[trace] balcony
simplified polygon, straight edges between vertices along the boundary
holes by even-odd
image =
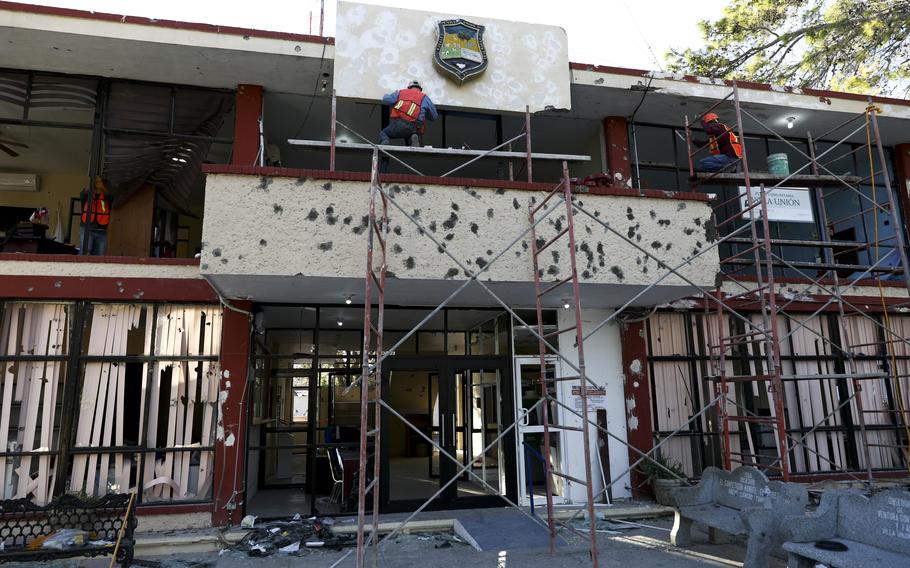
[[[205,213],[200,271],[224,296],[267,302],[311,302],[340,303],[349,297],[362,298],[366,256],[369,173],[246,167],[211,166],[207,168]],[[432,305],[444,299],[475,271],[486,269],[480,279],[505,301],[517,305],[533,305],[533,276],[529,234],[520,237],[529,226],[527,209],[556,185],[505,181],[440,178],[388,174],[382,181],[391,196],[387,304]],[[590,187],[588,193],[578,193],[575,228],[583,302],[586,307],[613,307],[632,300],[633,305],[656,305],[696,292],[696,286],[712,286],[718,269],[717,249],[712,249],[683,265],[683,259],[697,254],[711,242],[708,199],[705,195]],[[555,282],[569,275],[569,256],[564,239],[542,255],[543,282]],[[565,227],[566,205],[562,205],[538,226],[538,242],[549,240]],[[491,305],[495,301],[478,285],[470,285],[453,300],[452,305]],[[554,306],[561,305],[569,287],[548,299]],[[679,268],[677,276],[658,266],[658,260]],[[517,238],[516,244],[497,258]]]

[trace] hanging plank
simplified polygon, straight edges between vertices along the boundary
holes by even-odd
[[[11,361],[3,370],[2,401],[0,401],[0,449],[6,452],[8,445],[9,423],[12,412],[12,404],[17,364]],[[23,314],[23,306],[18,303],[9,303],[5,312],[3,325],[6,331],[5,354],[14,355],[18,353],[18,348],[20,324],[20,320]],[[6,476],[6,464],[2,463],[0,467],[0,499],[12,498],[6,492],[7,483]]]
[[[20,408],[19,419],[19,443],[20,451],[29,452],[35,449],[34,443],[41,401],[41,395],[44,384],[42,375],[43,366],[37,362],[28,362],[27,367],[27,393]],[[39,354],[47,348],[50,325],[48,314],[53,312],[48,304],[36,304],[32,310],[33,314],[31,330],[33,334],[28,341],[30,354]],[[17,498],[27,498],[37,485],[33,483],[31,472],[32,458],[28,456],[22,456],[17,470],[18,476]]]
[[[91,442],[91,435],[96,413],[98,390],[101,379],[102,369],[102,364],[91,362],[84,365],[75,447],[80,448],[89,446]],[[110,306],[97,304],[93,308],[89,339],[88,354],[95,355],[103,353],[107,340]],[[78,454],[74,456],[71,477],[71,491],[78,493],[85,490],[85,479],[88,456],[84,454]]]

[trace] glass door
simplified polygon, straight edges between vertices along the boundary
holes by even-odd
[[[516,397],[515,404],[518,433],[516,437],[519,478],[519,494],[522,505],[538,505],[545,504],[546,496],[546,481],[544,464],[543,405],[548,404],[548,413],[550,424],[558,424],[558,407],[553,401],[541,402],[540,379],[541,366],[539,357],[515,357]],[[550,428],[550,464],[553,471],[562,471],[562,439],[561,432]],[[559,503],[564,502],[563,478],[554,476],[554,502]],[[556,376],[558,357],[547,356],[545,372],[548,377]],[[556,383],[548,383],[548,394],[553,397],[557,396]]]

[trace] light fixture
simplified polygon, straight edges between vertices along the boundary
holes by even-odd
[[[171,159],[172,161],[182,163],[186,163],[187,161],[186,159],[181,157],[175,156],[174,155]]]
[[[343,326],[343,321],[340,317],[337,321],[337,325],[340,327],[341,326]]]
[[[794,125],[796,118],[791,116],[792,117],[787,117],[787,127],[788,129],[792,129]]]
[[[571,306],[568,300],[563,300],[563,308],[567,310],[570,309]]]
[[[348,295],[345,301],[345,304],[349,305],[352,304],[352,295]]]

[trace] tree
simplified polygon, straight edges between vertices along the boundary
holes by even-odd
[[[708,76],[858,92],[907,95],[910,85],[910,0],[731,0],[718,20],[698,22],[706,45],[701,49],[669,50],[670,70]]]

